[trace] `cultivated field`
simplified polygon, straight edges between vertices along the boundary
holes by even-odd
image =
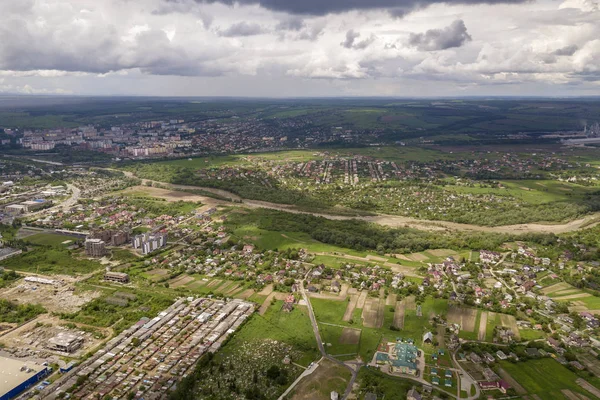
[[[477,315],[478,309],[465,308],[456,306],[451,306],[448,311],[448,322],[451,323],[459,324],[462,330],[472,332],[475,330],[475,323]]]

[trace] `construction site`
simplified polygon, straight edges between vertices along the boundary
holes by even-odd
[[[95,327],[91,329],[71,323],[67,324],[58,318],[49,314],[44,314],[10,331],[3,334],[1,340],[5,347],[4,351],[17,358],[29,358],[33,357],[52,360],[57,360],[61,357],[78,358],[83,356],[87,352],[101,344],[103,340],[112,334],[112,329]]]
[[[76,278],[69,276],[58,276],[48,277],[40,275],[34,276],[27,276],[18,284],[6,289],[0,290],[0,297],[15,302],[22,304],[40,304],[50,312],[67,313],[75,312],[80,310],[82,306],[95,298],[99,297],[102,293],[95,291],[82,291],[75,294],[75,288]]]

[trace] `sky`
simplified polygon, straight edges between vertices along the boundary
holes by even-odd
[[[378,0],[0,0],[0,93],[38,94],[180,96],[316,97],[325,96],[394,96],[398,97],[465,96],[575,96],[600,95],[600,0]]]

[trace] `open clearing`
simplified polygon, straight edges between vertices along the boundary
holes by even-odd
[[[343,344],[355,345],[359,344],[360,340],[361,331],[360,329],[350,328],[343,328],[343,330],[340,339],[340,343]]]
[[[329,400],[331,391],[336,391],[339,393],[344,393],[347,384],[351,377],[350,370],[327,359],[322,359],[315,371],[301,380],[292,393],[291,400]]]
[[[551,358],[543,358],[541,359],[531,360],[524,362],[513,363],[506,361],[500,361],[499,365],[516,380],[531,397],[538,397],[544,400],[564,400],[564,396],[560,390],[569,390],[572,392],[589,396],[592,391],[596,391],[600,395],[600,391],[596,388],[587,383],[570,370]]]
[[[123,190],[118,193],[125,195],[138,195],[159,198],[163,199],[169,202],[185,201],[190,202],[200,202],[204,204],[209,204],[213,205],[222,203],[212,198],[191,193],[148,186],[134,186]]]
[[[448,310],[448,314],[447,318],[449,323],[459,324],[462,330],[472,332],[475,330],[475,323],[477,315],[477,309],[465,308],[461,307],[453,306]]]

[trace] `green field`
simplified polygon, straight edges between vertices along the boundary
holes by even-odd
[[[529,395],[536,394],[545,400],[564,400],[565,396],[559,390],[566,389],[583,394],[591,398],[595,397],[576,384],[577,375],[551,358],[543,358],[545,359],[532,360],[525,362],[513,363],[506,361],[501,361],[499,365],[523,386]],[[586,378],[587,382],[597,385],[597,378],[592,379]]]
[[[25,242],[33,244],[48,246],[57,246],[62,245],[62,243],[70,240],[71,244],[80,239],[71,236],[49,233],[39,233],[27,237],[23,239]]]
[[[75,252],[60,248],[38,248],[8,259],[3,261],[3,266],[9,269],[13,269],[19,271],[31,272],[43,274],[64,274],[69,275],[90,273],[99,269],[102,267],[100,263],[96,261],[86,259],[78,258]]]
[[[305,307],[296,307],[289,313],[281,310],[283,303],[282,301],[277,301],[269,307],[266,313],[262,316],[255,312],[250,320],[235,334],[231,341],[232,347],[259,340],[270,339],[284,342],[293,346],[304,354],[300,360],[294,360],[298,363],[305,366],[318,359],[318,351],[317,346],[308,314],[308,312]]]
[[[384,322],[382,328],[369,328],[363,326],[361,317],[362,309],[355,309],[353,314],[352,323],[343,321],[343,317],[348,303],[344,301],[335,301],[313,298],[311,301],[317,320],[324,329],[325,334],[332,346],[328,351],[331,355],[352,353],[355,347],[338,343],[343,328],[324,326],[322,322],[361,329],[360,342],[358,346],[358,352],[362,360],[370,360],[382,340],[394,340],[398,337],[414,339],[416,344],[420,346],[423,334],[429,331],[435,332],[434,328],[429,324],[429,315],[442,314],[447,313],[447,300],[427,298],[422,305],[423,317],[416,317],[416,310],[405,310],[404,329],[399,331],[390,329],[394,314],[389,307],[384,307]]]

